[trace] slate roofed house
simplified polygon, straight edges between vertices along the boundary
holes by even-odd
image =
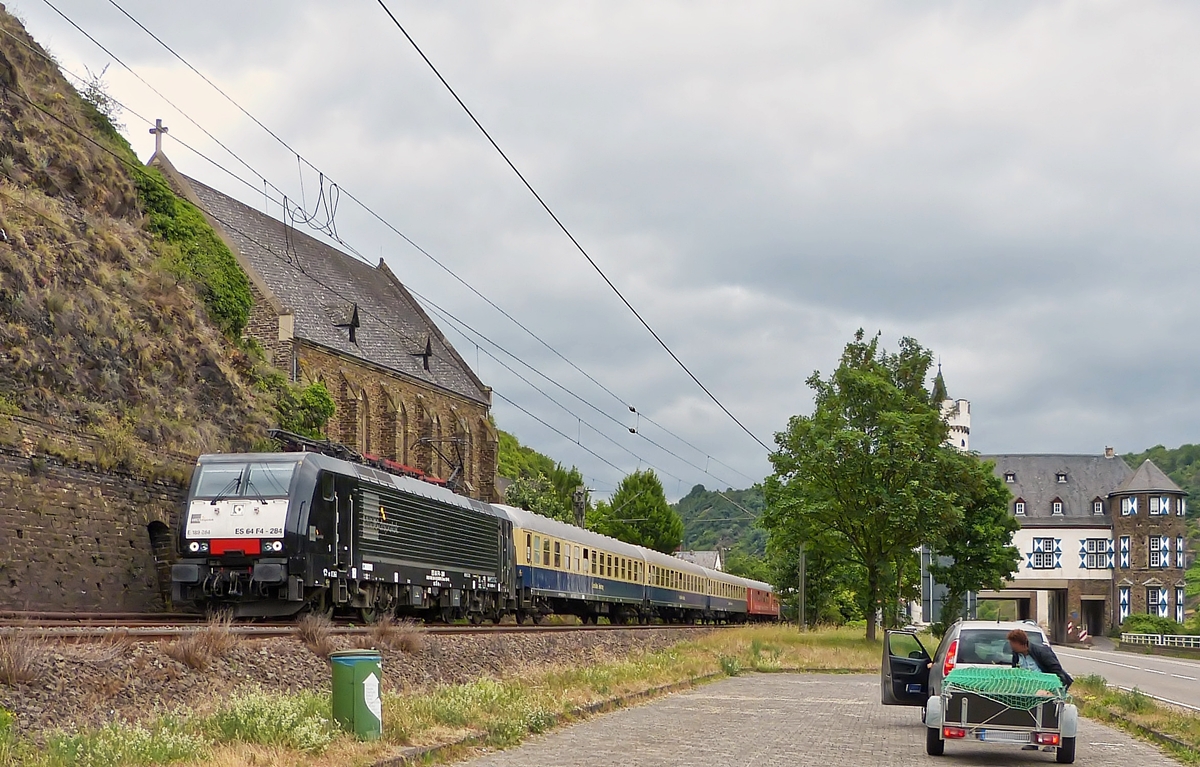
[[[704,550],[700,551],[680,551],[675,553],[674,556],[682,560],[711,570],[722,571],[723,567],[721,552],[718,550]]]
[[[245,334],[261,343],[270,362],[300,382],[323,381],[336,402],[336,411],[327,428],[329,437],[366,453],[391,459],[441,478],[453,480],[460,492],[485,500],[494,500],[497,434],[488,419],[492,392],[471,369],[383,260],[373,266],[177,171],[160,151],[150,158],[177,191],[198,207],[235,255],[250,280],[253,304]]]

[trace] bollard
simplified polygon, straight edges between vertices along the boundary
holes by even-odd
[[[330,653],[332,669],[332,714],[334,719],[342,728],[352,732],[361,739],[368,740],[380,739],[382,732],[382,713],[380,692],[381,680],[381,653],[374,650],[349,650]]]

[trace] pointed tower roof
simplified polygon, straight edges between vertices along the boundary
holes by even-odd
[[[1131,476],[1114,491],[1111,495],[1131,494],[1145,492],[1167,492],[1187,494],[1160,469],[1151,461],[1147,459]]]
[[[949,399],[947,389],[942,374],[940,361],[937,374],[935,378],[932,393],[932,399],[935,404],[939,404],[945,400]]]

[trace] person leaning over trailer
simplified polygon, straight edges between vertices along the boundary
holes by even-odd
[[[1012,661],[1012,667],[1056,675],[1061,681],[1064,688],[1069,688],[1073,682],[1073,678],[1064,670],[1056,655],[1048,645],[1030,644],[1028,634],[1023,629],[1014,629],[1008,633],[1006,637],[1013,652]]]
[[[1014,629],[1008,633],[1006,637],[1013,652],[1012,666],[1016,668],[1056,675],[1062,683],[1064,688],[1069,688],[1073,681],[1072,677],[1065,671],[1052,649],[1047,645],[1031,645],[1027,633],[1021,629]],[[1022,750],[1038,750],[1038,745],[1025,745]],[[1047,751],[1053,750],[1051,746],[1046,746]]]

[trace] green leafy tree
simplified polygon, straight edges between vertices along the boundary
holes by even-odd
[[[961,519],[955,524],[944,529],[940,538],[930,548],[936,556],[929,569],[938,582],[946,586],[947,592],[942,608],[941,619],[943,626],[963,615],[965,598],[968,592],[983,589],[999,590],[1020,564],[1020,552],[1011,543],[1013,534],[1021,526],[1007,510],[1011,496],[1004,484],[993,472],[994,465],[990,462],[981,462],[974,456],[947,449],[941,456],[948,485],[954,489],[956,496],[955,503],[962,513]]]
[[[574,523],[574,515],[572,507],[564,503],[549,479],[541,473],[534,477],[523,476],[513,481],[505,491],[505,503],[551,518],[568,523]]]
[[[828,550],[862,567],[867,615],[866,637],[876,639],[875,613],[896,574],[918,546],[931,540],[938,530],[959,523],[953,492],[944,487],[938,457],[948,430],[925,384],[932,356],[912,338],[901,339],[898,353],[890,354],[879,348],[879,335],[867,340],[860,329],[844,350],[838,367],[826,380],[816,372],[806,381],[816,394],[812,416],[793,416],[786,430],[775,435],[779,449],[770,456],[775,472],[765,483],[767,507],[761,520],[770,533],[787,530],[814,550]]]
[[[609,503],[598,503],[587,525],[593,530],[625,542],[646,547],[665,553],[671,553],[678,549],[683,540],[683,523],[678,514],[667,502],[661,481],[652,470],[633,472],[622,480]]]
[[[573,496],[578,487],[584,486],[583,476],[576,467],[567,468],[546,455],[521,444],[514,435],[498,429],[497,474],[512,480],[517,487],[510,486],[505,495],[507,503],[539,513],[545,513],[523,503],[544,503],[533,499],[548,489],[556,496],[554,502],[545,501],[543,507],[554,512],[544,514],[569,522],[574,523]],[[563,508],[572,513],[563,515]],[[522,499],[519,504],[514,498]],[[591,503],[585,500],[585,507]]]

